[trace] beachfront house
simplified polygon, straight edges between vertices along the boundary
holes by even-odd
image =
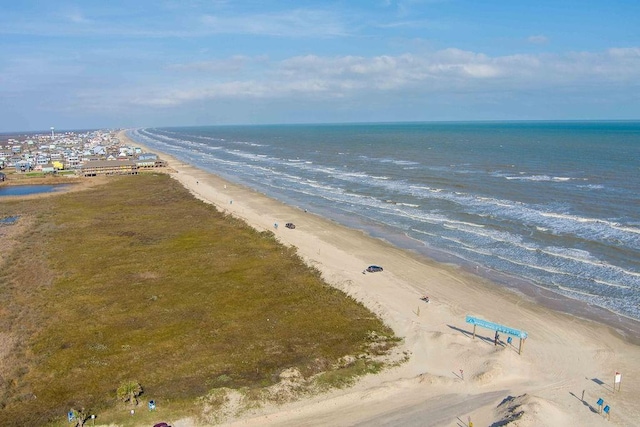
[[[30,162],[26,160],[22,159],[15,163],[15,167],[16,171],[21,172],[26,172],[31,170],[32,166]]]
[[[43,166],[49,163],[50,161],[49,157],[46,155],[41,155],[43,154],[36,156],[36,164],[39,165]]]
[[[71,155],[66,158],[66,163],[67,169],[76,169],[80,167],[80,159],[77,155],[73,154],[75,155]]]
[[[109,160],[105,161],[99,160],[101,161],[92,161],[86,162],[82,165],[81,165],[78,173],[85,177],[111,175],[133,175],[138,173],[138,167],[134,161],[126,160]]]
[[[63,162],[59,161],[52,161],[51,163],[53,166],[55,170],[64,170],[64,166]]]
[[[107,155],[107,151],[105,147],[103,146],[96,146],[91,149],[92,154],[98,156],[105,156]]]
[[[157,154],[153,153],[143,153],[138,156],[138,159],[142,161],[153,160],[155,161],[158,157]]]
[[[12,167],[16,165],[16,163],[21,161],[23,157],[14,155],[15,156],[11,156],[8,160],[8,162],[7,166]]]
[[[151,153],[143,153],[138,156],[137,163],[138,167],[143,168],[151,168],[164,167],[166,166],[166,162],[158,158],[157,154]]]
[[[51,174],[55,173],[55,169],[53,165],[51,164],[47,164],[45,165],[41,165],[41,169],[44,174]]]
[[[144,167],[146,168],[155,166],[155,162],[157,159],[157,155],[156,155],[152,153],[144,153],[139,155],[136,163],[137,163],[139,167]]]

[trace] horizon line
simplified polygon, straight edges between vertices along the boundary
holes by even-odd
[[[335,125],[380,125],[403,124],[452,124],[495,123],[585,123],[589,122],[598,123],[629,123],[640,122],[640,118],[636,119],[507,119],[503,120],[495,119],[467,120],[414,120],[382,121],[361,121],[339,122],[300,122],[288,123],[284,122],[274,123],[260,123],[208,124],[174,125],[152,126],[138,126],[116,127],[111,128],[107,127],[64,129],[58,129],[57,134],[72,132],[112,131],[151,128],[179,128],[202,127],[250,127],[273,126],[312,126]],[[16,131],[0,131],[0,135],[7,136],[11,136],[25,134],[33,135],[42,134],[50,134],[51,128],[47,129],[28,131],[24,130]]]

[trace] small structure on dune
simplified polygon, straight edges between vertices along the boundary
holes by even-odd
[[[478,326],[486,328],[496,332],[496,343],[498,338],[498,333],[502,333],[519,338],[520,340],[518,348],[518,354],[521,354],[524,342],[528,336],[526,332],[482,319],[467,315],[466,318],[466,322],[474,325],[473,333],[473,337],[475,340],[476,330],[476,326]]]

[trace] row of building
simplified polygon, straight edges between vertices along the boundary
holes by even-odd
[[[63,170],[70,171],[83,176],[90,176],[116,174],[135,174],[140,168],[153,168],[166,166],[165,162],[159,159],[155,153],[144,153],[141,148],[124,144],[117,138],[117,131],[89,131],[81,133],[72,132],[15,136],[0,142],[0,169],[13,169],[17,172],[22,173],[37,171],[45,173],[56,173]]]

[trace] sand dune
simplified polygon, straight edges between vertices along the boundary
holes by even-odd
[[[360,300],[405,339],[401,350],[410,355],[409,362],[378,375],[365,378],[352,388],[277,407],[266,408],[238,419],[227,418],[227,424],[237,426],[310,426],[385,425],[404,426],[466,426],[471,419],[474,426],[561,426],[638,425],[640,418],[640,348],[609,327],[540,307],[526,298],[451,266],[438,264],[322,218],[300,208],[285,205],[246,188],[231,183],[161,153],[175,172],[171,174],[197,197],[244,220],[257,229],[273,231],[283,244],[295,246],[305,261],[320,270],[327,282]],[[510,344],[494,345],[493,332],[478,327],[476,339],[471,338],[472,327],[464,322],[467,314],[527,331],[529,335],[519,356],[517,338]],[[596,402],[601,397],[611,409],[610,421],[600,414]],[[612,391],[615,371],[624,374],[620,392]],[[384,265],[384,272],[362,274],[368,264]],[[295,231],[273,225],[295,222]],[[180,420],[175,426],[192,426],[192,420]],[[431,296],[428,304],[419,299],[424,294]]]

